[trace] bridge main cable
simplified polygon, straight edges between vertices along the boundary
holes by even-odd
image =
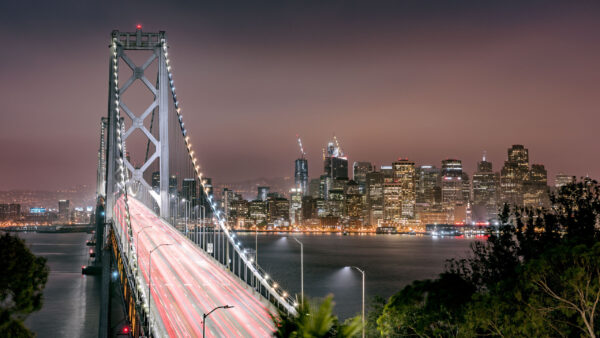
[[[279,288],[279,284],[272,280],[267,273],[254,263],[253,259],[247,255],[241,246],[241,242],[237,240],[235,234],[231,232],[228,226],[224,214],[220,211],[203,175],[194,152],[187,130],[184,123],[180,105],[175,89],[171,62],[168,56],[168,48],[166,39],[162,38],[161,43],[165,59],[170,88],[180,128],[181,134],[184,140],[188,156],[191,161],[194,172],[199,181],[203,191],[207,197],[210,207],[217,219],[217,224],[226,236],[227,239],[244,263],[266,289],[268,293],[274,297],[289,313],[295,314],[298,303],[286,291]]]

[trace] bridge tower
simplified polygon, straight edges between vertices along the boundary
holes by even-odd
[[[138,184],[152,196],[159,206],[160,216],[164,218],[169,217],[169,155],[168,96],[169,82],[166,58],[166,51],[162,48],[166,41],[166,35],[164,31],[157,33],[150,33],[142,32],[142,28],[139,24],[135,32],[121,32],[116,30],[111,33],[112,42],[116,44],[116,50],[112,51],[111,58],[117,62],[110,62],[109,77],[109,90],[107,132],[106,200],[106,215],[107,220],[113,219],[113,209],[120,190],[119,186],[120,176],[124,174],[119,167],[119,161],[123,161],[125,166],[131,173],[127,185]],[[144,163],[139,168],[135,168],[124,154],[125,150],[121,148],[118,135],[120,131],[123,145],[127,139],[134,131],[140,129],[149,141],[154,144],[155,152],[146,158]],[[143,113],[131,111],[121,98],[125,92],[135,81],[141,81],[153,95],[153,100]],[[144,177],[144,173],[158,157],[160,171],[159,192],[155,192]],[[150,57],[141,65],[136,65],[126,52],[135,51],[152,51]],[[145,119],[157,112],[158,118],[158,140],[144,124]],[[118,80],[120,63],[131,69],[132,75],[120,85]],[[132,124],[126,131],[119,115],[120,111],[124,111],[131,120]],[[155,74],[145,74],[149,66],[155,61],[159,63]],[[147,79],[155,76],[157,80],[155,86]]]

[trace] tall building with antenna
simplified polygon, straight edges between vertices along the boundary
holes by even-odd
[[[308,173],[308,162],[306,158],[306,154],[303,147],[300,137],[297,135],[298,144],[300,148],[301,157],[295,160],[295,170],[294,175],[295,181],[295,189],[300,189],[302,196],[309,196]]]
[[[329,199],[329,191],[333,189],[340,188],[343,190],[343,186],[349,179],[348,161],[335,135],[333,141],[328,142],[327,148],[323,151],[324,174],[321,177],[322,196],[325,200]]]

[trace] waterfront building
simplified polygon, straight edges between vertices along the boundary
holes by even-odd
[[[305,224],[307,220],[318,219],[318,214],[315,199],[311,196],[303,196],[302,199],[302,220]]]
[[[297,225],[301,224],[302,220],[302,207],[303,193],[304,191],[300,188],[292,188],[290,191],[290,204],[289,217],[291,225]]]
[[[249,202],[241,198],[233,200],[228,204],[230,205],[229,214],[229,219],[234,220],[238,225],[240,220],[244,220],[249,217]]]
[[[0,221],[11,221],[18,220],[21,216],[21,204],[9,203],[11,204],[0,204]],[[35,211],[40,214],[45,214],[45,208],[32,208],[29,210],[35,210],[30,213],[36,213]]]
[[[69,222],[70,218],[70,201],[68,200],[59,200],[58,203],[58,220],[61,222]]]
[[[289,225],[289,219],[290,201],[285,198],[276,197],[274,198],[268,198],[267,203],[268,218],[268,222],[276,225],[285,226]]]
[[[267,202],[259,199],[249,202],[248,207],[248,214],[250,219],[257,225],[266,224],[268,215],[267,210]]]

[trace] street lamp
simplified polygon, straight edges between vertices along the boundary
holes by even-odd
[[[229,309],[234,307],[235,306],[225,305],[223,306],[218,306],[214,308],[209,312],[207,314],[203,314],[203,323],[202,321],[203,327],[203,338],[205,337],[206,320],[209,315],[215,311],[219,309]]]
[[[206,232],[205,225],[205,206],[203,205],[198,206],[201,208],[202,208],[201,224],[202,234],[202,238],[200,239],[199,240],[201,244],[200,247],[206,251],[206,241],[205,230]]]
[[[185,198],[182,198],[181,201],[184,205],[184,216],[185,230],[184,232],[187,238],[188,233],[188,229],[187,218],[188,218],[187,201]]]
[[[300,244],[301,252],[301,299],[302,304],[303,306],[304,296],[304,286],[303,267],[303,243],[296,238],[294,236],[293,238],[296,242]]]
[[[149,270],[148,274],[149,278],[148,279],[148,330],[150,333],[151,327],[151,281],[152,283],[151,276],[151,256],[153,252],[163,246],[169,246],[173,244],[171,243],[164,243],[158,245],[153,249],[149,252]]]
[[[355,266],[348,266],[348,268],[352,268],[357,270],[358,271],[362,274],[362,338],[366,337],[365,336],[365,271],[364,271],[359,268]]]

